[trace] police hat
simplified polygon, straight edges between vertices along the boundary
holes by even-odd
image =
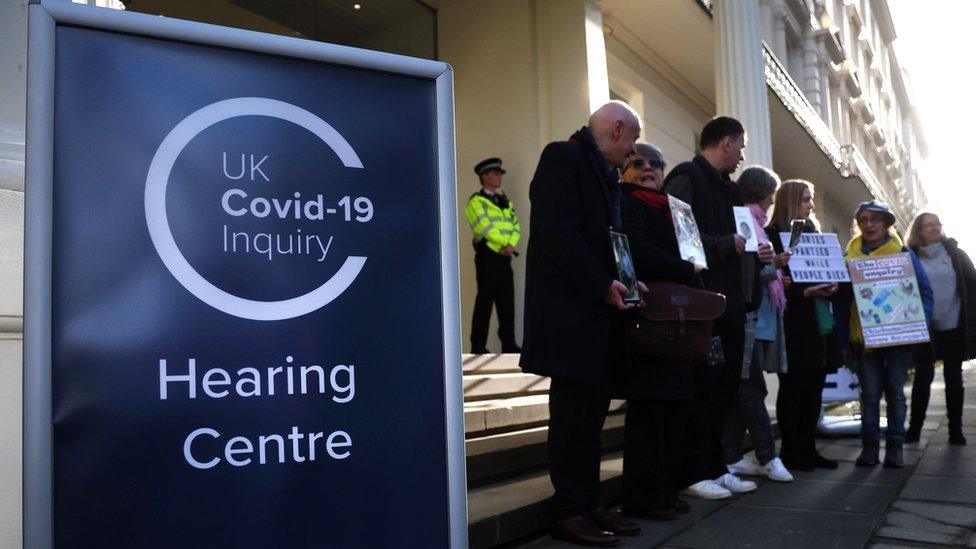
[[[491,170],[497,170],[504,174],[507,172],[502,167],[502,160],[496,157],[492,157],[479,162],[474,168],[475,173],[480,176],[480,175]]]

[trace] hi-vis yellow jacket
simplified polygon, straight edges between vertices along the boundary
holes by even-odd
[[[497,253],[501,248],[507,245],[516,246],[520,238],[520,224],[512,202],[502,195],[507,207],[501,208],[481,191],[472,195],[465,209],[465,215],[474,235],[474,241],[477,243],[484,239],[489,249]]]

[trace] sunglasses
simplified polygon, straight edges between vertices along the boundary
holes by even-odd
[[[646,166],[649,166],[653,168],[663,169],[665,167],[665,163],[660,160],[646,160],[642,158],[639,158],[632,161],[628,166],[638,169],[642,169]]]

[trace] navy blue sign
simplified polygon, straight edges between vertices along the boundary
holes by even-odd
[[[52,313],[54,542],[59,547],[446,547],[449,538],[442,294],[437,164],[436,89],[431,80],[289,58],[60,25],[56,35]]]

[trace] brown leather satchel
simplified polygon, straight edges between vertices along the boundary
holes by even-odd
[[[713,322],[725,312],[726,300],[724,295],[668,282],[651,282],[646,284],[649,292],[645,297],[645,306],[637,310],[636,316],[628,326],[628,337],[634,351],[640,354],[685,359],[704,360],[709,353]]]

